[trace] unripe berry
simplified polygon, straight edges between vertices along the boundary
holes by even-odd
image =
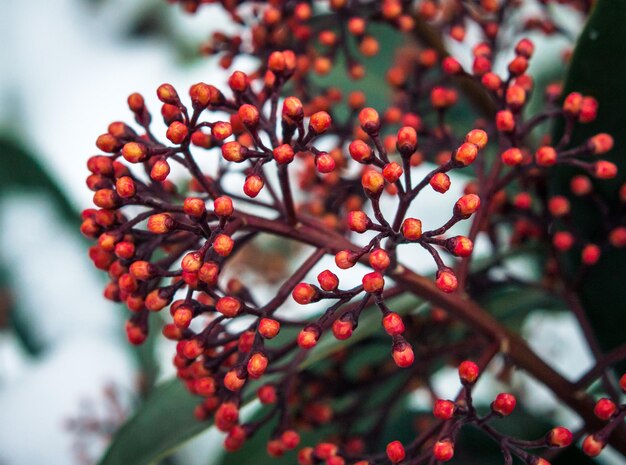
[[[395,344],[392,350],[392,357],[396,365],[401,368],[406,368],[410,366],[414,363],[414,353],[412,348],[410,344],[405,341],[400,342],[402,343]]]
[[[285,430],[281,436],[280,440],[285,450],[292,450],[296,448],[300,443],[300,435],[296,431],[292,430]]]
[[[192,85],[189,90],[189,94],[194,108],[200,109],[205,108],[209,105],[211,98],[212,91],[211,86],[203,82]]]
[[[145,108],[145,104],[144,99],[141,94],[134,93],[128,96],[127,102],[130,110],[136,113],[141,113]]]
[[[337,289],[339,284],[339,280],[337,276],[329,270],[323,270],[317,277],[318,282],[323,290],[328,292],[333,291]]]
[[[297,97],[290,96],[285,99],[283,103],[282,118],[289,124],[295,124],[303,119],[304,115],[303,106],[301,101]]]
[[[261,377],[267,368],[269,362],[267,357],[263,354],[259,352],[252,355],[249,360],[247,366],[247,371],[250,377],[254,379],[257,379]]]
[[[158,288],[152,291],[146,296],[145,303],[146,308],[150,311],[155,312],[159,311],[166,307],[171,301],[171,296],[164,289]]]
[[[367,274],[362,278],[362,282],[365,292],[372,293],[379,293],[383,291],[384,285],[384,279],[382,275],[378,272],[372,272]]]
[[[292,147],[288,144],[282,144],[273,150],[273,154],[274,158],[278,164],[287,164],[293,161],[295,155]]]
[[[129,142],[123,146],[122,151],[122,155],[128,162],[133,163],[138,163],[145,160],[147,158],[148,152],[147,148],[142,144],[134,142]]]
[[[501,154],[501,159],[504,164],[508,166],[516,166],[521,164],[523,160],[523,155],[520,149],[514,147],[506,150]]]
[[[596,155],[600,155],[604,154],[608,152],[613,148],[614,142],[613,137],[610,135],[605,133],[601,133],[592,137],[588,140],[587,145],[592,154]]]
[[[318,172],[325,174],[333,172],[335,168],[336,163],[332,156],[327,153],[321,153],[316,156],[316,167]]]
[[[513,113],[507,110],[503,110],[496,113],[496,126],[498,131],[508,133],[512,132],[515,128],[515,119]]]
[[[454,272],[450,269],[444,269],[437,271],[436,278],[435,282],[437,287],[442,291],[446,293],[450,293],[455,291],[458,287],[458,283],[457,278]]]
[[[292,292],[292,296],[297,303],[301,305],[305,305],[316,301],[318,297],[318,291],[316,287],[306,283],[298,283]]]
[[[320,336],[320,330],[313,326],[309,326],[300,331],[297,338],[297,343],[299,347],[306,349],[310,349],[316,345],[318,341]]]
[[[562,252],[568,251],[573,245],[575,241],[573,236],[570,232],[564,231],[559,231],[554,234],[552,242],[554,247],[559,251]]]
[[[613,179],[617,174],[617,165],[608,161],[604,160],[600,160],[595,163],[593,169],[594,167],[594,174],[596,178],[601,179]]]
[[[183,329],[188,328],[190,324],[193,317],[193,310],[189,307],[184,305],[180,305],[174,312],[173,317],[174,324],[177,328],[181,328]]]
[[[232,215],[234,210],[232,200],[229,196],[223,196],[217,197],[214,201],[214,211],[217,216],[222,218],[226,218]]]
[[[468,238],[464,236],[454,236],[456,237],[449,238],[446,242],[446,247],[449,252],[456,256],[462,257],[466,257],[472,254],[473,246],[473,242]]]
[[[447,420],[453,417],[456,409],[456,405],[452,402],[448,400],[438,399],[435,403],[433,409],[433,415],[437,418],[444,420]]]
[[[519,76],[526,72],[528,68],[528,61],[525,57],[521,56],[517,56],[509,63],[508,68],[509,72],[514,76]]]
[[[437,173],[430,179],[429,184],[436,192],[443,193],[447,192],[449,190],[451,183],[449,176],[445,173]]]
[[[397,313],[389,312],[383,318],[382,323],[385,330],[390,336],[397,336],[403,334],[405,330],[405,327],[401,317]]]
[[[514,111],[519,111],[523,107],[526,102],[526,94],[525,90],[521,87],[516,85],[512,85],[507,89],[505,97],[507,106]]]
[[[454,160],[459,163],[463,166],[467,166],[474,162],[477,156],[478,152],[478,146],[473,143],[469,142],[465,142],[458,148],[454,155]]]
[[[395,162],[391,162],[384,167],[382,172],[383,176],[388,183],[394,183],[401,177],[403,173],[403,169],[399,164]]]
[[[367,194],[372,197],[377,197],[381,194],[384,187],[385,181],[383,175],[374,169],[370,169],[364,172],[361,179],[361,183],[366,193]]]
[[[349,146],[349,152],[352,158],[356,161],[360,163],[366,164],[370,162],[373,158],[372,151],[369,145],[363,141],[358,139],[351,142]]]
[[[583,98],[581,94],[577,92],[571,92],[565,99],[563,105],[563,109],[567,115],[573,117],[577,117],[580,111],[582,106],[582,102]]]
[[[478,366],[472,361],[466,360],[461,363],[458,368],[459,377],[462,384],[467,385],[473,385],[478,378],[480,370]]]
[[[567,215],[570,211],[570,206],[569,202],[567,198],[563,196],[554,196],[549,199],[548,204],[548,208],[551,214],[555,217],[561,217]]]
[[[409,126],[405,126],[400,128],[397,134],[396,141],[396,147],[399,153],[404,156],[408,156],[415,152],[417,148],[418,137],[415,128]]]
[[[549,446],[562,448],[563,447],[568,447],[572,443],[573,437],[572,433],[567,428],[561,427],[555,427],[548,432],[546,436],[546,442]]]
[[[190,272],[197,272],[201,267],[203,263],[203,257],[201,253],[197,252],[188,252],[183,258],[181,263],[181,267],[183,271]]]
[[[161,85],[157,89],[157,96],[161,102],[173,105],[180,103],[179,97],[176,91],[172,85],[166,83]]]
[[[588,194],[592,191],[593,187],[591,181],[587,176],[581,175],[577,175],[572,178],[570,184],[570,189],[574,195],[579,196],[583,196]]]
[[[145,330],[141,327],[133,322],[129,320],[126,323],[125,331],[126,329],[127,338],[130,343],[134,345],[139,345],[143,343],[147,338],[147,334]]]
[[[244,183],[243,190],[246,195],[252,198],[256,197],[260,192],[264,186],[264,181],[262,177],[257,175],[251,175],[246,178]]]
[[[230,255],[234,246],[234,242],[232,238],[227,235],[223,234],[218,234],[214,240],[212,244],[213,250],[219,255],[224,257]]]
[[[117,179],[116,184],[116,191],[118,195],[122,198],[130,198],[134,196],[136,192],[136,188],[134,180],[128,176],[124,176]]]
[[[492,69],[492,65],[491,61],[488,57],[484,56],[477,56],[474,60],[472,66],[472,71],[474,75],[479,76],[484,76],[491,73]]]
[[[538,149],[535,154],[535,159],[536,163],[540,166],[544,166],[545,167],[554,165],[557,161],[557,154],[556,150],[552,147],[548,146],[543,146]]]
[[[514,395],[507,393],[501,393],[496,396],[496,399],[492,402],[491,407],[493,411],[502,416],[506,416],[510,415],[513,411],[516,405],[516,399]]]
[[[496,92],[500,89],[502,85],[502,80],[497,74],[490,72],[483,74],[481,81],[482,85],[489,90]]]
[[[326,132],[330,127],[332,123],[332,119],[328,113],[324,111],[320,111],[312,115],[309,121],[309,130],[317,134],[322,134]]]
[[[150,177],[155,181],[162,182],[166,180],[170,172],[170,167],[168,163],[165,159],[161,159],[156,161],[153,165],[150,173]]]
[[[582,123],[588,123],[595,120],[597,116],[598,104],[597,99],[590,97],[584,97],[581,105],[581,109],[579,115],[579,121]]]
[[[218,121],[212,126],[211,130],[211,134],[214,139],[218,141],[222,141],[229,137],[233,134],[232,125],[227,122]]]
[[[251,129],[256,128],[259,122],[260,118],[259,110],[253,105],[249,104],[242,104],[239,108],[237,113],[241,121],[246,127]]]
[[[371,225],[371,221],[367,215],[363,211],[357,210],[348,212],[347,218],[348,226],[350,230],[358,233],[362,233],[366,231],[369,227]]]
[[[233,318],[239,314],[242,310],[242,306],[241,302],[237,299],[230,296],[226,296],[219,299],[216,303],[216,310],[223,315],[228,318]]]
[[[217,410],[215,414],[215,424],[217,428],[221,431],[226,432],[230,431],[237,423],[239,419],[239,408],[234,403],[230,402],[223,402]]]
[[[339,252],[335,256],[335,262],[337,266],[341,269],[346,269],[350,268],[355,265],[358,259],[357,254],[349,250],[344,250]]]
[[[614,402],[607,398],[603,398],[598,400],[594,408],[594,413],[598,418],[602,420],[607,421],[615,414],[617,410],[617,406]]]
[[[235,92],[244,92],[249,86],[249,80],[248,76],[244,73],[240,71],[236,71],[228,78],[228,84],[231,89]]]
[[[242,389],[245,384],[246,380],[245,378],[240,378],[237,370],[233,369],[233,370],[228,371],[224,377],[224,385],[229,391],[236,392]]]
[[[148,230],[153,233],[158,234],[165,234],[173,230],[175,226],[175,222],[173,218],[167,213],[161,213],[159,214],[151,215],[148,219],[147,226]]]
[[[216,263],[212,262],[205,262],[198,271],[198,279],[206,284],[210,286],[214,286],[217,282],[219,271],[219,267]]]
[[[280,323],[274,319],[268,318],[262,318],[259,323],[258,330],[261,335],[266,339],[271,339],[275,337],[279,333],[280,329]]]
[[[372,268],[377,271],[384,271],[390,264],[390,259],[386,251],[382,249],[378,248],[373,250],[369,255],[369,263]]]
[[[225,160],[237,163],[244,161],[246,158],[247,148],[235,141],[231,141],[224,144],[221,149],[222,155]]]
[[[188,129],[186,125],[180,122],[176,121],[171,123],[168,128],[166,132],[166,137],[173,143],[178,145],[182,143],[186,138],[188,134]]]
[[[359,116],[359,122],[361,127],[366,133],[371,134],[376,134],[379,130],[381,125],[379,116],[377,111],[370,107],[366,107],[360,111]]]
[[[581,259],[582,263],[588,266],[593,265],[598,262],[601,254],[601,248],[594,244],[587,244],[583,249],[581,255]]]
[[[259,388],[257,392],[257,396],[262,404],[266,405],[275,403],[277,400],[277,395],[275,387],[271,385],[264,385]]]
[[[402,227],[402,233],[405,238],[410,241],[416,241],[420,239],[422,235],[422,224],[421,220],[413,218],[408,218],[403,221]]]
[[[584,440],[582,446],[583,451],[587,456],[594,457],[598,456],[602,451],[606,444],[606,443],[600,440],[594,435],[588,435]]]
[[[389,460],[393,463],[398,463],[404,460],[406,455],[405,450],[401,442],[396,440],[387,444],[386,449],[386,454]]]
[[[463,69],[461,65],[457,60],[452,57],[447,57],[443,59],[441,64],[443,72],[449,75],[456,75],[462,73]]]
[[[451,441],[446,439],[446,440],[437,441],[433,447],[433,454],[435,458],[439,461],[446,462],[452,459],[454,455],[454,445]]]
[[[341,317],[333,322],[332,329],[333,334],[336,339],[341,340],[345,340],[351,337],[354,327],[354,323],[352,318]]]
[[[619,226],[610,231],[609,236],[609,242],[613,247],[618,248],[626,247],[626,227],[622,226]]]

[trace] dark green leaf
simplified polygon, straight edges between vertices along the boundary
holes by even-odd
[[[608,132],[614,137],[615,145],[607,158],[619,166],[619,174],[616,180],[595,182],[595,188],[608,207],[614,224],[624,221],[624,213],[618,199],[618,190],[626,178],[626,132],[624,128],[624,114],[626,107],[626,95],[623,78],[626,74],[626,42],[623,36],[623,29],[626,19],[626,0],[598,0],[586,26],[578,41],[570,67],[565,88],[565,95],[573,90],[595,97],[599,103],[598,119],[591,124],[577,125],[572,141],[574,145],[583,143],[586,139],[600,132]],[[623,282],[626,275],[626,250],[609,249],[605,251],[599,264],[595,266],[585,278],[579,296],[604,349],[610,349],[624,342],[626,287]],[[600,210],[590,199],[571,199],[577,229],[587,242],[598,242],[607,236]],[[557,168],[553,180],[553,192],[568,195],[569,181],[574,174],[578,174],[578,170]],[[566,264],[571,276],[579,268],[579,248],[568,257]],[[555,132],[557,140],[562,132],[560,125]]]

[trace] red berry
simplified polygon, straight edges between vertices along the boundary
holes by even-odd
[[[400,462],[404,459],[406,455],[405,450],[401,442],[396,440],[387,444],[386,448],[386,452],[387,456],[392,463],[396,463]]]
[[[405,327],[401,317],[397,313],[389,312],[384,316],[382,321],[384,329],[391,336],[395,336],[400,335],[405,332]]]
[[[434,416],[438,418],[443,420],[447,420],[453,417],[456,407],[454,403],[448,400],[438,399],[435,403],[433,408],[433,412]]]
[[[443,462],[446,462],[452,459],[454,455],[454,445],[451,441],[446,439],[446,440],[437,441],[433,447],[433,454],[436,459]]]
[[[436,279],[435,283],[440,290],[446,293],[450,293],[455,291],[458,285],[458,282],[455,274],[450,268],[444,269],[438,271],[436,275]]]
[[[582,446],[583,452],[590,457],[594,457],[599,455],[605,446],[605,442],[602,441],[596,438],[595,435],[588,435],[584,440]]]
[[[614,402],[607,398],[603,398],[598,400],[594,408],[594,414],[600,419],[606,421],[610,419],[617,411],[617,407]]]
[[[395,345],[392,351],[392,356],[397,366],[401,368],[405,368],[411,366],[414,361],[414,353],[411,345],[404,341],[400,343]]]
[[[516,399],[514,395],[507,393],[499,393],[491,406],[492,410],[502,416],[506,416],[510,415],[513,411],[516,405]]]
[[[461,363],[458,368],[458,371],[460,379],[463,384],[471,385],[475,383],[478,378],[480,371],[478,365],[471,361],[466,360]]]
[[[550,430],[546,436],[546,441],[549,446],[556,447],[567,447],[572,443],[573,437],[572,433],[567,428],[561,427],[556,427]]]
[[[296,285],[292,293],[294,300],[301,305],[305,305],[316,301],[318,296],[318,291],[316,287],[306,283],[301,283]]]

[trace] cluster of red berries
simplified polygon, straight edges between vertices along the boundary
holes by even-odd
[[[512,414],[516,405],[516,399],[514,395],[509,393],[499,393],[491,404],[491,411],[486,415],[481,417],[477,412],[472,399],[472,389],[479,377],[480,369],[474,362],[468,360],[461,363],[458,368],[459,376],[464,389],[456,401],[440,399],[436,400],[433,407],[433,415],[440,421],[437,428],[432,430],[429,437],[423,437],[405,448],[400,441],[393,441],[387,445],[386,452],[389,462],[396,463],[404,461],[407,454],[413,452],[416,448],[426,444],[431,444],[430,449],[426,448],[417,458],[418,463],[433,458],[440,462],[448,462],[454,457],[455,447],[455,438],[463,426],[471,425],[483,431],[488,437],[499,445],[508,464],[514,455],[519,458],[525,463],[536,465],[549,465],[548,461],[543,458],[527,453],[526,449],[543,447],[548,448],[561,448],[569,446],[573,439],[572,433],[566,428],[558,426],[553,428],[542,438],[531,441],[523,440],[500,433],[489,424],[492,419],[506,417]]]
[[[250,41],[217,33],[205,51],[222,54],[222,65],[228,68],[235,56],[246,51],[260,59],[256,73],[231,72],[227,95],[211,84],[197,83],[188,90],[189,106],[170,83],[156,89],[167,142],[153,133],[151,113],[141,94],[127,97],[136,126],[114,121],[95,143],[102,153],[89,158],[87,183],[96,208],[83,211],[82,234],[98,242],[88,250],[94,265],[110,276],[104,297],[125,304],[132,313],[126,328],[130,343],[141,344],[148,336],[150,315],[169,309],[163,335],[177,343],[174,361],[178,376],[190,392],[204,398],[196,410],[198,419],[213,419],[217,428],[226,433],[225,449],[233,451],[274,418],[279,419],[266,449],[274,457],[300,446],[299,430],[333,423],[338,436],[298,451],[300,465],[353,463],[447,461],[454,456],[455,437],[463,425],[473,425],[500,444],[506,461],[515,456],[532,465],[546,465],[548,461],[525,452],[527,448],[568,446],[573,436],[566,428],[555,428],[539,441],[525,441],[503,435],[490,426],[490,420],[511,414],[517,401],[512,394],[498,394],[486,416],[479,416],[472,403],[471,390],[479,375],[479,366],[465,361],[458,369],[464,389],[457,401],[437,400],[433,415],[442,422],[405,447],[396,440],[378,455],[350,426],[370,415],[357,403],[339,411],[332,402],[345,395],[369,397],[372,386],[398,375],[408,377],[394,396],[407,393],[414,382],[427,384],[436,360],[450,362],[480,351],[481,338],[456,341],[444,308],[433,307],[427,321],[399,314],[392,299],[414,290],[397,279],[411,270],[400,259],[400,247],[421,247],[437,265],[433,283],[427,280],[426,299],[442,302],[497,282],[498,277],[482,276],[479,287],[469,268],[476,236],[485,232],[494,254],[520,244],[550,238],[555,254],[579,247],[585,267],[597,263],[604,247],[626,247],[626,226],[621,218],[607,218],[604,238],[592,243],[568,229],[571,210],[566,196],[545,196],[546,181],[554,165],[568,165],[581,171],[571,182],[572,195],[597,201],[592,180],[615,178],[617,166],[600,158],[612,149],[611,135],[598,134],[577,147],[570,144],[575,127],[595,120],[598,102],[575,92],[563,97],[560,85],[546,87],[544,108],[532,116],[527,107],[536,85],[527,71],[535,46],[529,39],[518,40],[504,76],[493,71],[497,38],[506,9],[515,8],[520,2],[479,1],[469,10],[465,2],[329,1],[331,23],[317,22],[314,2],[220,2],[236,21],[251,27]],[[485,39],[472,48],[472,70],[466,70],[435,41],[401,51],[386,75],[393,99],[381,113],[367,105],[367,95],[356,87],[347,93],[335,87],[320,88],[309,79],[310,73],[327,74],[343,53],[351,78],[357,81],[366,72],[349,45],[352,37],[364,57],[377,54],[380,43],[367,29],[372,20],[405,32],[444,32],[462,42],[467,21],[478,23]],[[246,280],[227,276],[232,258],[253,239],[268,234],[314,247],[312,253],[282,283],[271,300],[262,303]],[[327,332],[342,341],[356,334],[362,314],[379,311],[384,332],[391,337],[391,360],[372,362],[372,371],[354,379],[344,367],[358,349],[342,351],[328,369],[302,371],[302,362]],[[426,189],[443,195],[450,190],[452,173],[467,174],[462,196],[451,205],[449,218],[441,225],[426,225],[408,213]],[[469,85],[487,112],[464,132],[453,128],[450,118],[459,99],[459,84]],[[365,265],[359,285],[346,289],[332,269],[323,269],[311,285],[313,270],[330,253],[340,271]],[[252,392],[268,410],[261,420],[241,423],[238,409]],[[554,142],[546,135],[536,145],[530,136],[548,120],[564,120],[564,136]],[[304,316],[286,311],[290,295],[299,305],[330,301],[321,315]],[[525,26],[558,33],[547,17]],[[373,412],[384,425],[393,397]],[[465,236],[450,232],[463,219],[472,224]],[[189,12],[208,1],[183,0]],[[380,340],[368,336],[355,344],[375,346]],[[588,11],[587,2],[560,0]],[[601,432],[587,440],[599,443],[609,435]],[[381,198],[396,205],[392,210],[382,208]],[[416,180],[417,167],[431,166]],[[616,407],[610,418],[619,418],[621,410]],[[619,193],[626,204],[626,186]],[[180,180],[180,171],[192,177]]]

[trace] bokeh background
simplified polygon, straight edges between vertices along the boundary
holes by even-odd
[[[126,343],[123,328],[125,310],[101,298],[104,277],[93,269],[87,257],[87,241],[78,233],[80,210],[89,206],[92,197],[84,183],[87,157],[96,153],[95,140],[111,121],[130,118],[125,99],[132,92],[140,92],[155,103],[154,89],[164,81],[184,90],[197,81],[223,83],[228,75],[212,59],[199,56],[198,45],[217,29],[234,28],[220,9],[209,5],[192,17],[160,0],[34,0],[22,2],[0,0],[0,249],[0,465],[94,463],[116,425],[140,401],[145,385],[171,376],[171,347],[159,341],[149,350],[135,351]],[[593,363],[574,321],[568,314],[538,309],[525,317],[524,330],[539,353],[556,361],[556,365],[574,379]],[[215,462],[219,452],[214,433],[205,433],[183,448],[169,463],[204,464]],[[558,38],[541,44],[533,66],[547,81],[558,58],[572,43]],[[516,380],[539,410],[551,408],[551,397],[522,374]],[[445,396],[449,386],[450,372],[442,370],[435,387]],[[575,421],[571,413],[559,408],[556,416],[568,426]],[[573,16],[562,19],[575,35],[581,19]],[[244,68],[250,64],[241,59],[236,65]],[[422,215],[440,215],[435,208]],[[610,463],[611,453],[602,455]]]

